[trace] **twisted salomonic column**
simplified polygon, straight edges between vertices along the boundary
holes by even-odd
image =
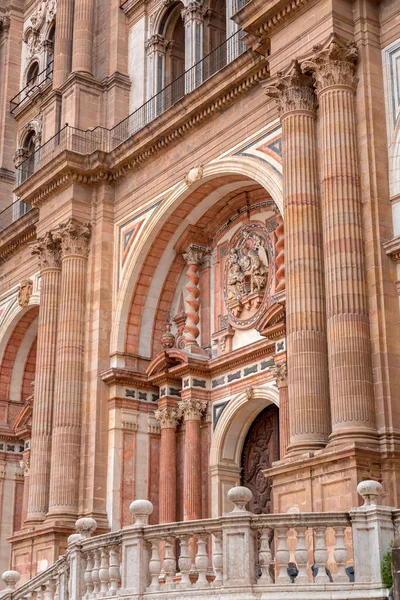
[[[59,516],[65,519],[76,519],[78,508],[78,487],[80,467],[81,432],[83,377],[84,336],[86,297],[87,259],[89,250],[90,228],[89,224],[80,224],[71,218],[52,234],[55,239],[59,240],[61,247],[62,270],[57,345],[55,392],[52,443],[50,491],[48,518]]]
[[[304,63],[302,68],[313,73],[319,102],[320,114],[322,182],[322,206],[329,366],[332,421],[332,439],[353,440],[357,438],[364,440],[373,438],[376,434],[375,423],[370,337],[364,259],[360,189],[356,136],[355,96],[357,81],[355,75],[357,52],[355,43],[341,44],[336,36],[332,36],[324,47],[318,46],[312,60]]]
[[[202,518],[201,509],[201,500],[202,496],[201,481],[201,418],[206,408],[206,403],[192,398],[180,402],[179,407],[183,416],[185,424],[184,453],[184,520],[193,520]]]
[[[277,227],[275,232],[277,237],[277,240],[275,244],[275,248],[276,256],[275,260],[276,270],[276,292],[281,291],[285,289],[285,260],[284,237],[284,224],[283,219],[280,214],[277,218]]]
[[[54,59],[53,82],[53,86],[56,90],[66,81],[71,69],[72,48],[74,17],[74,0],[58,0],[57,7],[57,23],[55,36]]]
[[[195,245],[191,245],[183,256],[188,266],[188,270],[186,274],[189,281],[185,287],[188,292],[186,299],[186,321],[184,329],[183,338],[185,342],[185,347],[198,346],[197,339],[199,335],[199,329],[197,326],[199,322],[199,310],[200,306],[199,297],[200,296],[198,271],[205,252],[205,248]]]
[[[161,431],[159,477],[159,522],[163,523],[176,522],[176,429],[179,418],[179,412],[177,408],[172,406],[165,406],[155,411],[155,417],[160,424]]]
[[[27,525],[43,521],[48,510],[49,496],[51,445],[56,355],[57,326],[60,297],[60,247],[58,241],[54,240],[52,233],[48,232],[33,245],[32,254],[38,256],[41,275],[40,309],[39,316],[37,346],[37,352],[32,424],[29,486],[27,516]]]
[[[286,74],[279,73],[274,87],[267,87],[266,94],[277,99],[282,126],[285,234],[287,343],[288,385],[290,420],[290,450],[304,452],[322,447],[327,443],[330,430],[328,384],[328,371],[324,297],[321,219],[318,191],[316,151],[316,102],[311,78],[302,74],[298,63],[294,63]]]
[[[191,68],[196,64],[203,59],[203,47],[204,11],[202,3],[195,0],[190,0],[181,13],[184,22],[185,32],[185,69],[186,73],[185,80],[185,93],[188,93],[197,87],[202,83],[203,77],[202,69],[203,65],[199,64],[196,68]]]
[[[289,418],[288,388],[287,371],[287,363],[282,363],[277,365],[273,368],[273,372],[279,391],[279,429],[280,451],[280,461],[284,458],[286,454],[290,439]]]
[[[72,72],[82,72],[92,74],[92,57],[93,35],[94,0],[75,0],[73,35]]]

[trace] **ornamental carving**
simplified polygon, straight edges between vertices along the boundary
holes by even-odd
[[[32,251],[31,250],[32,255],[37,255],[39,259],[39,266],[40,270],[47,269],[55,269],[60,268],[60,246],[59,241],[54,239],[51,232],[47,232],[43,237],[39,238],[36,242],[31,245]]]
[[[262,309],[265,305],[269,283],[269,260],[268,256],[270,243],[267,230],[259,224],[252,224],[244,227],[235,235],[231,243],[226,263],[225,272],[224,297],[228,312],[229,320],[233,326],[244,328],[252,327],[260,315]]]
[[[18,294],[18,302],[21,307],[25,307],[28,306],[30,298],[32,294],[33,287],[33,283],[31,279],[24,279],[20,284]]]
[[[6,15],[0,15],[0,33],[9,31],[10,26],[10,22],[11,24],[10,18]]]
[[[27,477],[29,476],[30,468],[30,460],[29,456],[25,457],[19,462],[19,464],[25,477]]]
[[[272,368],[272,372],[276,380],[277,385],[279,389],[285,387],[287,387],[288,383],[287,382],[287,364],[286,362],[277,365]]]
[[[303,62],[301,66],[303,72],[312,73],[314,80],[316,89],[318,93],[331,86],[344,86],[352,88],[354,92],[357,87],[358,80],[355,74],[358,55],[358,50],[355,42],[343,42],[336,34],[332,34],[326,44],[315,45],[313,49],[315,53],[311,59]]]
[[[159,423],[161,428],[176,428],[180,417],[180,412],[177,408],[173,407],[166,406],[155,411],[155,418]]]
[[[203,401],[190,398],[192,399],[184,400],[179,402],[179,408],[180,412],[183,416],[185,421],[201,420],[202,417],[207,407],[207,403]]]
[[[265,87],[265,92],[267,96],[276,99],[279,111],[281,117],[292,111],[308,111],[315,112],[316,108],[316,101],[312,78],[302,73],[301,67],[297,61],[294,61],[287,72],[278,72],[274,85],[269,85]]]
[[[204,169],[203,165],[199,165],[201,166],[191,168],[185,176],[185,181],[188,187],[195,183],[196,181],[200,180],[203,176]]]
[[[50,25],[55,17],[57,5],[56,0],[42,0],[37,9],[31,16],[31,26],[24,32],[24,40],[27,44],[28,48],[28,55],[31,57],[41,51],[44,47],[49,30]]]
[[[60,242],[61,252],[61,257],[74,256],[87,257],[89,252],[89,245],[91,233],[91,225],[88,223],[84,224],[80,223],[73,218],[69,218],[66,222],[61,224],[57,230],[53,232],[53,238]]]

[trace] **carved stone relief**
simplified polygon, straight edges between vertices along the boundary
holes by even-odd
[[[21,282],[19,287],[18,296],[18,302],[21,307],[26,307],[29,303],[30,298],[32,294],[33,284],[32,280],[30,279],[26,279]]]

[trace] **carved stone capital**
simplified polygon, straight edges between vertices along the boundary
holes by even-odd
[[[181,12],[182,17],[184,21],[185,25],[192,20],[203,21],[204,19],[204,10],[202,4],[196,0],[191,0],[188,4]]]
[[[43,237],[39,238],[36,242],[31,245],[32,251],[31,250],[32,255],[37,255],[39,258],[39,266],[40,270],[49,269],[56,269],[60,268],[60,245],[58,240],[55,240],[51,232],[47,232]]]
[[[180,413],[178,409],[174,407],[165,406],[165,407],[155,410],[155,419],[159,422],[161,429],[166,428],[176,428],[180,417]]]
[[[185,421],[192,420],[201,420],[202,417],[207,407],[207,403],[203,401],[190,398],[192,399],[185,400],[179,401],[179,408],[183,416]]]
[[[280,116],[282,117],[286,114],[295,111],[307,111],[315,113],[316,109],[316,100],[312,78],[302,73],[301,68],[298,62],[294,61],[287,72],[279,72],[274,84],[265,87],[265,92],[267,96],[277,100]]]
[[[151,54],[155,52],[164,53],[168,47],[170,41],[163,36],[159,34],[153,34],[148,40],[145,45],[148,54]]]
[[[314,56],[309,60],[304,61],[301,66],[303,73],[312,73],[318,95],[326,89],[333,86],[343,86],[351,88],[355,93],[358,81],[355,75],[358,50],[355,42],[348,42],[346,43],[339,39],[337,35],[333,34],[325,45],[320,44],[314,47]]]
[[[287,363],[285,362],[275,366],[272,368],[272,372],[276,380],[279,389],[285,387],[287,387],[288,383],[287,378]]]
[[[61,249],[61,257],[64,258],[70,256],[78,256],[86,258],[89,252],[89,245],[91,233],[91,225],[88,223],[84,224],[80,223],[73,218],[69,218],[66,222],[61,224],[57,230],[53,232],[53,238],[58,241],[59,241]]]
[[[22,459],[19,464],[21,468],[23,471],[24,477],[28,477],[29,476],[30,468],[30,458],[27,456]]]
[[[204,247],[193,244],[188,247],[187,251],[182,255],[187,265],[195,265],[199,266],[202,262],[205,253],[207,249]]]
[[[0,15],[0,33],[7,32],[10,28],[11,20],[10,22],[10,17],[9,17],[6,15]]]

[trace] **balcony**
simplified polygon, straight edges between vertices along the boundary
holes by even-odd
[[[7,228],[13,223],[22,217],[30,211],[33,207],[18,200],[17,200],[0,212],[0,232],[4,231]]]
[[[109,153],[136,134],[169,109],[176,105],[189,94],[197,89],[234,60],[246,52],[246,47],[242,39],[242,31],[238,31],[212,52],[146,102],[126,118],[111,129],[99,127],[85,131],[66,125],[53,137],[44,144],[17,167],[17,187],[61,153],[66,150],[83,155],[87,155],[97,151]]]
[[[15,96],[10,101],[10,110],[11,114],[15,115],[19,108],[22,108],[27,102],[33,98],[49,84],[51,83],[53,76],[53,61],[51,61],[45,69],[29,80],[24,88]]]
[[[2,577],[7,586],[1,597],[10,600],[44,597],[48,600],[88,600],[112,597],[135,600],[158,599],[162,600],[197,599],[274,600],[278,599],[357,600],[387,598],[389,592],[382,581],[381,562],[383,556],[389,549],[399,522],[399,510],[375,505],[383,486],[373,480],[359,483],[358,490],[364,500],[364,506],[345,512],[327,512],[255,515],[244,509],[252,496],[249,488],[235,487],[227,494],[234,507],[233,511],[217,518],[149,526],[148,519],[153,509],[152,504],[144,499],[132,503],[130,508],[135,524],[113,533],[91,537],[97,526],[93,518],[81,518],[76,523],[77,533],[69,536],[67,552],[51,567],[15,590],[21,575],[15,571],[7,571]]]

